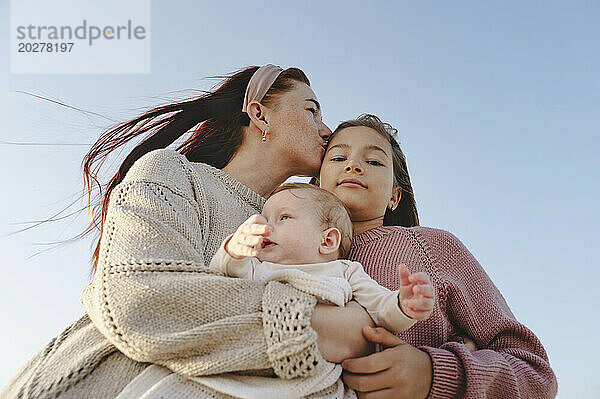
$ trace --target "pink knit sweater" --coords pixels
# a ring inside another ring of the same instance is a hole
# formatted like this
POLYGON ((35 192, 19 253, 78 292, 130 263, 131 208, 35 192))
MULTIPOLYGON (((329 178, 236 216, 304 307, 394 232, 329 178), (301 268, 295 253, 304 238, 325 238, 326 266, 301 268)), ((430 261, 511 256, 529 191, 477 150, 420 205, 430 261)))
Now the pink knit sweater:
POLYGON ((557 383, 546 353, 538 338, 526 327, 517 321, 500 293, 477 261, 461 242, 452 234, 442 230, 421 227, 407 228, 396 226, 384 226, 356 235, 348 259, 361 262, 366 272, 381 284, 393 290, 397 289, 399 284, 396 268, 398 263, 404 263, 411 272, 424 271, 430 275, 436 291, 436 302, 433 313, 428 320, 417 323, 408 330, 398 334, 400 338, 429 354, 433 364, 433 382, 428 398, 550 398, 556 395, 557 383), (472 353, 459 341, 458 335, 465 335, 471 338, 480 349, 472 353))

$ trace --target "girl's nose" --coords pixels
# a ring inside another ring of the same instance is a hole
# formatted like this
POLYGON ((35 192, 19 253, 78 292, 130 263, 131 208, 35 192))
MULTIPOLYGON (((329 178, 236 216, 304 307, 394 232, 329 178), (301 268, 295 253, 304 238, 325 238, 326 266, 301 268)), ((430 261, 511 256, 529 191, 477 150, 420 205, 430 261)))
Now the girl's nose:
POLYGON ((353 170, 357 173, 362 173, 362 171, 360 167, 355 163, 351 163, 347 165, 345 169, 346 172, 350 172, 353 170))

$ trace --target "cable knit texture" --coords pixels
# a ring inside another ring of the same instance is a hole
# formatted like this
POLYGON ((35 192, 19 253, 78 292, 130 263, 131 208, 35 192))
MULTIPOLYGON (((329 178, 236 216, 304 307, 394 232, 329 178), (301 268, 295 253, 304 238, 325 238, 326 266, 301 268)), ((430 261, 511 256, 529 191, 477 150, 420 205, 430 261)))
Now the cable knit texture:
MULTIPOLYGON (((316 345, 316 334, 310 326, 310 319, 316 302, 315 298, 281 282, 260 283, 227 277, 209 268, 208 264, 222 241, 252 214, 260 212, 264 199, 221 170, 199 163, 191 163, 173 149, 151 151, 139 159, 112 193, 102 237, 98 267, 93 279, 83 292, 81 298, 86 314, 52 341, 26 364, 0 393, 1 398, 98 398, 113 398, 151 363, 164 366, 184 377, 244 371, 257 375, 275 375, 286 379, 311 375, 323 361, 316 345)), ((183 383, 178 385, 178 397, 213 397, 194 395, 204 389, 182 378, 183 383)))
POLYGON ((429 354, 433 363, 433 382, 428 398, 550 398, 556 395, 557 383, 546 353, 538 338, 526 327, 517 321, 499 291, 473 256, 455 236, 443 230, 422 227, 406 228, 395 226, 382 226, 356 236, 348 258, 362 263, 365 271, 382 285, 394 290, 399 286, 398 276, 394 271, 398 263, 404 263, 411 272, 425 271, 430 275, 436 291, 437 300, 431 317, 398 334, 400 338, 429 354), (472 353, 459 341, 459 334, 472 338, 480 349, 472 353))

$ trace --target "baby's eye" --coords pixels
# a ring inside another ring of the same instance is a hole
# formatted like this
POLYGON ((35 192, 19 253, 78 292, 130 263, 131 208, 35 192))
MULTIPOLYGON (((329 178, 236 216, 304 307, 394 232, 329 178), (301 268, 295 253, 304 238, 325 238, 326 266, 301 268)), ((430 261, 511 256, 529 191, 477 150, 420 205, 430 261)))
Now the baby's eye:
POLYGON ((289 219, 291 217, 288 215, 283 215, 280 217, 280 221, 281 220, 289 219))
POLYGON ((383 166, 383 164, 378 161, 372 160, 373 161, 368 161, 366 162, 372 165, 379 166, 383 166))

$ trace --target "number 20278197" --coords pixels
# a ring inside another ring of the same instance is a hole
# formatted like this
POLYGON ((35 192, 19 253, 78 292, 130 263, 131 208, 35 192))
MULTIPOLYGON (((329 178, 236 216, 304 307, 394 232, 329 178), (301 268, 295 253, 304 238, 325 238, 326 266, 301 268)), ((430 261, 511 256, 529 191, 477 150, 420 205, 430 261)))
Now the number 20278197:
POLYGON ((45 42, 23 43, 23 42, 18 44, 18 52, 38 53, 47 52, 47 53, 54 52, 61 53, 67 52, 71 52, 74 43, 53 43, 45 42))

